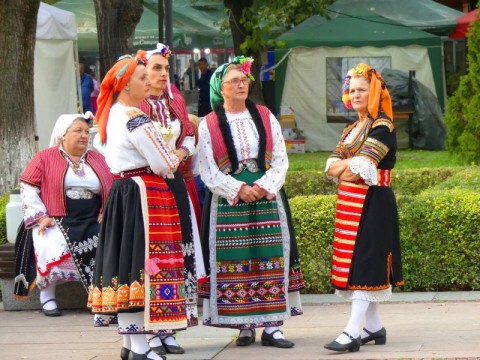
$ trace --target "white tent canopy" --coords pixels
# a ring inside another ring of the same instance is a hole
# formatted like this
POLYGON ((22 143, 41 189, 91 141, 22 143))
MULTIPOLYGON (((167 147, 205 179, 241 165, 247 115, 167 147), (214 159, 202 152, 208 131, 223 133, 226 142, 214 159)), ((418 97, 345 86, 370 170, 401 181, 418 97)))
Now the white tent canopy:
POLYGON ((36 42, 34 56, 34 93, 36 134, 38 138, 38 150, 47 149, 53 127, 59 115, 67 113, 78 113, 78 95, 77 44, 77 31, 75 17, 73 13, 62 10, 41 2, 37 19, 36 42))

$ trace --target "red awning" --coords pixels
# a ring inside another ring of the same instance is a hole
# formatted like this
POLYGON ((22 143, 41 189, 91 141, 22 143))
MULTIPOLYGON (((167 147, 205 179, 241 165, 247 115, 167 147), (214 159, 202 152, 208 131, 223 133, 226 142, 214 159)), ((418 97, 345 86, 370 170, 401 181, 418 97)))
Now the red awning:
POLYGON ((451 38, 465 38, 468 30, 469 25, 473 22, 479 20, 479 14, 478 10, 480 9, 476 9, 462 16, 457 19, 457 24, 454 30, 449 36, 451 38))

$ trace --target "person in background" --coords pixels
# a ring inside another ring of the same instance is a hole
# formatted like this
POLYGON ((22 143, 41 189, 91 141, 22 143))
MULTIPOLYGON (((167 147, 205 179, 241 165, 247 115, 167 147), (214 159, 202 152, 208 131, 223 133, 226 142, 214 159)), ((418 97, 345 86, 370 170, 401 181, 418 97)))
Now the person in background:
POLYGON ((85 72, 85 66, 83 63, 79 63, 79 69, 81 82, 82 100, 83 112, 85 113, 88 111, 93 112, 91 100, 91 94, 94 89, 94 84, 91 75, 85 72))
MULTIPOLYGON (((205 196, 205 186, 202 180, 199 172, 198 149, 196 149, 192 159, 191 169, 195 180, 201 209, 203 209, 203 207, 205 196)), ((188 117, 192 125, 197 141, 198 146, 198 128, 200 124, 200 118, 193 114, 188 114, 188 117)))
POLYGON ((185 90, 189 91, 195 89, 197 86, 198 80, 197 65, 192 58, 189 61, 189 66, 185 71, 182 77, 183 90, 185 90))
MULTIPOLYGON (((177 175, 172 179, 164 179, 175 196, 182 226, 182 235, 184 242, 190 244, 193 240, 194 253, 198 255, 195 261, 196 268, 195 273, 199 280, 206 277, 201 254, 201 247, 199 235, 199 225, 201 218, 201 210, 197 188, 191 168, 192 160, 196 145, 196 138, 190 122, 184 100, 180 92, 169 80, 169 58, 172 52, 167 45, 159 43, 157 48, 146 53, 148 63, 146 67, 148 76, 151 84, 150 91, 150 96, 139 104, 139 108, 152 119, 152 123, 172 150, 181 161, 177 175)), ((150 345, 159 353, 171 353, 180 354, 185 350, 177 344, 173 336, 166 335, 150 340, 150 345)), ((196 291, 194 297, 187 296, 190 304, 197 304, 196 291)))
POLYGON ((59 117, 53 129, 49 148, 38 152, 26 167, 20 179, 21 195, 24 213, 24 220, 20 228, 17 238, 18 243, 16 249, 17 273, 14 292, 17 298, 25 298, 35 285, 40 289, 40 301, 43 313, 47 316, 61 316, 61 311, 57 306, 55 293, 57 284, 69 281, 81 281, 88 292, 93 273, 100 223, 102 219, 102 213, 112 181, 111 175, 103 156, 95 151, 88 149, 89 139, 89 123, 92 117, 91 113, 84 114, 64 114, 59 117), (36 264, 35 273, 29 270, 32 263, 36 264))
POLYGON ((206 58, 202 58, 198 60, 198 65, 200 72, 200 77, 197 83, 199 89, 198 112, 198 116, 203 117, 209 113, 210 113, 212 109, 210 105, 210 79, 213 73, 209 68, 206 58))
MULTIPOLYGON (((127 55, 120 58, 108 72, 102 82, 98 101, 97 124, 100 141, 104 146, 105 159, 113 175, 114 181, 105 207, 96 258, 96 265, 88 302, 93 314, 118 314, 118 330, 124 340, 120 355, 122 360, 153 360, 166 359, 158 354, 148 341, 157 337, 168 338, 176 331, 198 324, 198 311, 195 303, 189 301, 196 296, 196 281, 193 245, 192 240, 183 237, 180 211, 176 199, 165 179, 182 178, 177 170, 180 160, 148 117, 137 106, 150 95, 150 82, 145 65, 147 61, 145 51, 139 50, 135 57, 127 55)), ((189 203, 187 195, 184 190, 183 202, 189 203)))
POLYGON ((338 144, 327 161, 325 172, 327 177, 338 183, 338 196, 336 212, 336 221, 333 246, 332 284, 336 290, 336 294, 352 301, 350 319, 342 334, 333 341, 325 345, 326 349, 339 352, 349 351, 354 352, 358 351, 361 345, 374 341, 376 345, 386 344, 386 331, 382 324, 379 309, 379 302, 388 300, 391 296, 393 286, 403 285, 398 216, 395 196, 390 186, 391 172, 395 165, 397 144, 390 94, 380 73, 366 64, 361 63, 348 71, 343 88, 343 99, 345 106, 349 109, 353 108, 358 114, 358 120, 346 126, 338 144), (365 327, 361 331, 361 325, 365 317, 365 327))
POLYGON ((95 116, 97 109, 97 101, 99 93, 99 85, 95 72, 92 71, 91 74, 92 79, 93 83, 93 90, 91 94, 91 97, 92 111, 95 116))
POLYGON ((264 327, 261 337, 261 345, 282 348, 292 348, 294 343, 285 338, 279 327, 291 316, 303 314, 299 291, 304 285, 289 206, 283 187, 288 167, 288 158, 279 123, 266 107, 256 105, 248 99, 249 87, 253 79, 250 70, 253 58, 237 57, 231 62, 221 65, 212 76, 210 82, 210 99, 213 111, 202 120, 199 127, 199 168, 202 179, 208 189, 204 205, 201 236, 208 278, 206 283, 199 284, 203 299, 203 325, 234 328, 240 330, 236 346, 247 346, 255 342, 256 328, 264 327))

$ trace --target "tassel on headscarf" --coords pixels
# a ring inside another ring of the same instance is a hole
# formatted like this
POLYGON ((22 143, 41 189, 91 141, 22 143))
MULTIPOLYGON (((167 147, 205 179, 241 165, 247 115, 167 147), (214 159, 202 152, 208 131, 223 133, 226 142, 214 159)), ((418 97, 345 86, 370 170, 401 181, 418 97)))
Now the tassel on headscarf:
POLYGON ((105 144, 107 140, 106 130, 110 109, 112 105, 114 94, 119 92, 124 89, 137 66, 139 62, 145 64, 147 63, 146 54, 145 50, 138 50, 135 57, 129 55, 121 56, 118 60, 106 74, 101 84, 99 96, 97 101, 98 105, 97 114, 97 124, 99 136, 102 143, 105 144))

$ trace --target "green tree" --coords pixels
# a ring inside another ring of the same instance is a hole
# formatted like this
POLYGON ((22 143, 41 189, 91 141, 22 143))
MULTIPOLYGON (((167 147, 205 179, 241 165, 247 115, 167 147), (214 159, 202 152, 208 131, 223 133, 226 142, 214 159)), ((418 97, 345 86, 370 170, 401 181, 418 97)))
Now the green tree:
POLYGON ((1 150, 0 163, 1 174, 0 179, 0 196, 17 186, 19 177, 25 166, 35 152, 34 103, 34 69, 33 65, 36 36, 37 16, 40 0, 0 0, 0 133, 0 146, 1 150))
POLYGON ((480 21, 476 21, 470 26, 467 39, 468 52, 467 57, 468 70, 467 74, 461 77, 459 86, 455 93, 447 99, 447 107, 446 111, 445 122, 448 128, 447 139, 447 149, 451 152, 456 154, 467 163, 473 162, 479 164, 480 160, 480 88, 480 21))
MULTIPOLYGON (((318 14, 326 16, 325 8, 333 2, 332 0, 254 0, 224 0, 223 2, 228 14, 228 20, 232 34, 234 44, 235 54, 242 54, 252 56, 255 60, 252 68, 252 72, 255 78, 259 79, 260 68, 263 66, 262 55, 266 50, 274 48, 277 44, 275 38, 283 32, 299 24, 311 16, 318 14)), ((263 102, 263 98, 261 90, 261 81, 256 81, 255 101, 263 102)))

